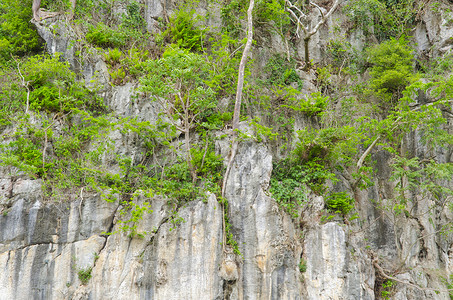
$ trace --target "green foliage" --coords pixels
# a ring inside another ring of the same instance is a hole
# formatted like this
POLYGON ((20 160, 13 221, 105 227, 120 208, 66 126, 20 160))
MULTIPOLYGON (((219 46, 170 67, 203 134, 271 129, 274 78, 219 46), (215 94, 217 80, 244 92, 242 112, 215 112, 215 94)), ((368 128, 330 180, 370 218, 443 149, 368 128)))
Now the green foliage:
POLYGON ((294 150, 294 155, 303 162, 316 161, 332 166, 341 165, 346 165, 350 164, 352 159, 357 152, 356 148, 360 141, 361 134, 352 126, 337 127, 339 128, 332 127, 324 128, 319 130, 311 129, 305 129, 298 132, 299 141, 294 150))
POLYGON ((260 124, 261 120, 261 118, 257 117, 255 117, 248 122, 254 130, 255 134, 254 136, 249 136, 246 134, 241 133, 240 136, 241 136, 246 139, 249 138, 254 138, 257 142, 270 141, 274 140, 278 137, 278 133, 275 133, 272 127, 268 127, 264 125, 260 124))
POLYGON ((79 279, 82 284, 82 285, 86 285, 88 283, 92 276, 92 267, 87 267, 89 268, 83 269, 78 270, 77 274, 79 279))
POLYGON ((225 1, 224 5, 222 5, 221 9, 222 27, 222 32, 227 34, 235 38, 239 37, 241 33, 241 25, 240 21, 243 17, 247 9, 246 6, 246 1, 240 0, 234 0, 230 1, 225 1))
POLYGON ((242 255, 239 249, 239 246, 233 235, 232 230, 232 226, 229 220, 228 213, 228 200, 224 198, 221 197, 219 202, 223 205, 224 216, 223 216, 225 224, 225 231, 224 233, 226 237, 226 244, 230 246, 233 250, 233 254, 234 253, 239 256, 242 257, 242 255))
MULTIPOLYGON (((224 33, 219 37, 211 37, 210 42, 211 46, 210 53, 208 57, 208 62, 213 67, 209 70, 210 74, 210 79, 206 81, 206 84, 222 96, 229 96, 235 93, 236 89, 238 72, 237 70, 241 57, 241 52, 237 51, 241 44, 238 40, 232 38, 230 35, 224 33)), ((247 64, 245 71, 245 78, 250 75, 249 64, 247 64)))
POLYGON ((117 48, 112 48, 114 49, 109 48, 107 53, 104 54, 104 58, 107 63, 111 65, 115 65, 119 63, 122 56, 122 51, 117 48))
POLYGON ((288 158, 274 164, 273 170, 270 183, 270 191, 273 197, 282 208, 294 219, 298 218, 299 209, 306 205, 307 198, 306 197, 307 192, 305 186, 307 186, 316 193, 320 194, 325 192, 326 188, 325 184, 327 180, 336 181, 335 175, 322 165, 315 160, 301 163, 298 159, 290 159, 288 158))
POLYGON ((117 28, 113 28, 101 22, 97 22, 96 26, 92 25, 89 25, 87 34, 85 38, 88 42, 100 47, 106 48, 111 47, 121 47, 125 46, 128 40, 128 36, 126 31, 120 30, 117 28))
POLYGON ((213 130, 218 130, 222 129, 225 125, 226 122, 231 121, 231 120, 233 116, 232 112, 228 112, 222 113, 218 112, 214 112, 214 113, 206 117, 206 121, 205 121, 200 124, 201 126, 200 130, 206 130, 204 129, 213 130))
POLYGON ((453 286, 453 275, 450 275, 449 278, 441 277, 441 282, 443 282, 449 291, 449 296, 450 300, 453 300, 453 290, 452 292, 453 286))
POLYGON ((290 19, 288 15, 285 10, 286 5, 284 0, 256 0, 254 10, 254 22, 257 27, 269 27, 273 31, 283 35, 287 32, 282 31, 290 27, 291 23, 290 19))
POLYGON ((307 263, 302 257, 299 264, 299 270, 301 273, 305 273, 307 269, 307 263))
POLYGON ((293 219, 297 219, 299 216, 299 209, 305 205, 307 200, 306 195, 306 190, 303 184, 308 182, 307 178, 308 176, 308 170, 302 165, 293 164, 290 160, 286 159, 274 164, 270 184, 270 192, 272 196, 277 202, 293 219))
POLYGON ((172 42, 176 44, 180 48, 185 49, 191 51, 195 51, 200 52, 203 48, 203 41, 205 38, 205 30, 202 29, 196 26, 196 23, 202 20, 200 16, 196 15, 195 10, 179 9, 176 14, 170 17, 170 21, 167 30, 163 34, 164 39, 168 39, 172 42))
MULTIPOLYGON (((52 112, 68 112, 76 108, 102 109, 102 104, 95 94, 87 89, 80 83, 75 81, 75 73, 70 70, 68 63, 60 61, 59 56, 50 57, 45 55, 36 55, 25 60, 22 66, 20 66, 22 75, 30 91, 29 104, 31 108, 37 111, 42 110, 52 112)), ((26 98, 24 94, 21 99, 25 105, 26 98)))
POLYGON ((281 87, 286 86, 294 82, 298 84, 298 89, 302 88, 302 81, 296 72, 294 68, 295 64, 295 60, 287 61, 283 56, 279 54, 274 54, 269 60, 264 68, 265 72, 269 76, 266 80, 266 84, 273 86, 281 87))
POLYGON ((288 101, 292 104, 287 105, 283 105, 283 106, 291 109, 297 112, 301 112, 308 116, 313 116, 317 115, 322 112, 326 109, 329 101, 329 96, 323 96, 320 92, 316 92, 311 94, 305 100, 302 96, 299 100, 295 97, 290 97, 288 101))
POLYGON ((143 17, 144 13, 144 9, 143 5, 135 1, 131 1, 127 6, 126 8, 127 14, 123 15, 122 22, 122 26, 133 30, 142 31, 142 32, 146 31, 146 23, 143 17))
MULTIPOLYGON (((120 220, 117 220, 121 231, 128 234, 129 237, 142 237, 148 232, 138 232, 137 230, 139 222, 143 219, 144 214, 148 214, 152 213, 149 202, 145 201, 140 205, 135 203, 140 196, 142 191, 136 191, 132 196, 131 201, 122 201, 122 208, 120 212, 120 220)), ((153 196, 152 191, 148 190, 145 196, 149 198, 153 196)))
POLYGON ((331 211, 332 212, 344 215, 348 214, 354 207, 354 200, 349 196, 347 192, 332 192, 327 196, 325 201, 327 209, 331 211))
POLYGON ((141 90, 150 94, 156 97, 164 97, 170 101, 163 106, 169 105, 169 109, 173 110, 174 118, 181 119, 188 121, 186 130, 190 129, 204 118, 212 114, 216 105, 215 92, 205 82, 210 79, 209 66, 203 56, 176 47, 174 48, 170 46, 163 54, 162 58, 155 60, 150 60, 146 62, 145 68, 148 73, 140 79, 142 86, 141 90))
POLYGON ((395 283, 391 280, 387 280, 383 282, 382 287, 381 295, 383 299, 387 300, 390 299, 390 298, 394 292, 395 287, 395 283))
POLYGON ((409 0, 395 1, 391 0, 387 1, 373 0, 356 0, 348 3, 344 9, 349 19, 354 22, 354 26, 359 27, 364 31, 365 35, 370 35, 372 34, 380 40, 385 40, 391 38, 399 38, 409 32, 416 19, 417 12, 419 11, 420 7, 415 7, 415 0, 409 0))
MULTIPOLYGON (((253 18, 256 30, 268 30, 273 33, 277 33, 283 36, 291 25, 290 19, 288 15, 285 11, 285 2, 282 0, 259 0, 254 3, 253 18)), ((240 36, 242 32, 241 26, 241 22, 245 17, 249 2, 245 0, 233 0, 225 2, 221 9, 222 27, 222 31, 236 38, 240 36)))
POLYGON ((145 61, 150 57, 148 51, 135 48, 131 48, 123 53, 120 49, 116 48, 109 48, 107 52, 104 54, 104 58, 109 67, 109 73, 112 84, 119 85, 123 84, 127 81, 132 79, 136 79, 144 74, 145 61))
POLYGON ((22 55, 31 54, 42 49, 39 41, 39 37, 34 27, 30 22, 32 18, 32 13, 31 9, 32 4, 31 0, 22 1, 12 0, 2 0, 0 3, 0 64, 5 62, 11 60, 11 55, 22 55))
POLYGON ((119 68, 115 70, 109 71, 109 73, 112 83, 116 85, 120 85, 124 84, 124 81, 126 77, 126 73, 122 67, 119 68))
POLYGON ((331 60, 334 67, 338 72, 342 71, 347 74, 350 73, 354 74, 361 73, 365 70, 366 60, 363 56, 364 56, 364 52, 357 49, 349 42, 343 38, 339 38, 330 40, 327 45, 327 53, 331 60))
POLYGON ((196 167, 197 174, 205 178, 209 178, 213 182, 218 182, 221 178, 221 172, 223 168, 223 160, 220 155, 216 155, 212 145, 207 144, 207 147, 203 148, 199 148, 193 147, 191 151, 192 164, 196 167))
POLYGON ((384 42, 372 48, 368 51, 369 57, 369 61, 372 65, 370 72, 372 79, 370 83, 370 87, 379 93, 390 93, 400 96, 403 89, 409 84, 413 82, 415 78, 412 65, 414 59, 412 50, 405 39, 401 38, 397 40, 394 39, 384 42))

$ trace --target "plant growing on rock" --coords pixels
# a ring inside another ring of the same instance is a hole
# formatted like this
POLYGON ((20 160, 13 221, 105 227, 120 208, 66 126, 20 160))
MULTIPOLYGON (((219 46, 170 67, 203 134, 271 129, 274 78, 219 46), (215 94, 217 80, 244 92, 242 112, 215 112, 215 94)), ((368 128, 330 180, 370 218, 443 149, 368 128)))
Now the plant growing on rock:
POLYGON ((387 101, 392 101, 387 99, 393 99, 393 102, 402 96, 402 92, 406 86, 415 81, 417 78, 413 71, 413 67, 412 67, 414 58, 412 49, 409 46, 407 40, 402 38, 398 39, 392 39, 384 42, 369 49, 368 53, 369 57, 369 61, 372 65, 370 69, 370 74, 372 78, 370 82, 370 88, 387 101))
POLYGON ((205 83, 209 78, 210 74, 209 69, 209 64, 203 56, 188 51, 174 46, 169 46, 163 54, 162 58, 148 61, 145 68, 148 74, 139 79, 142 85, 141 90, 152 95, 152 100, 157 101, 161 104, 170 123, 178 130, 184 133, 185 138, 186 162, 189 168, 194 183, 197 177, 196 170, 191 158, 190 133, 202 120, 206 116, 210 114, 217 106, 215 97, 215 92, 205 83))

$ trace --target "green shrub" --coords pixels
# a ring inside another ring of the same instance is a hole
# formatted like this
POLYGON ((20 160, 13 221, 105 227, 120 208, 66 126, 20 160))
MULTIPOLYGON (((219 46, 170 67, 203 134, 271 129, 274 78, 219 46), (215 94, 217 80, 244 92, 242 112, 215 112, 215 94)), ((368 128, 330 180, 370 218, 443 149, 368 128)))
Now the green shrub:
POLYGON ((283 107, 287 107, 295 111, 303 113, 308 116, 313 116, 317 115, 325 110, 329 102, 329 97, 327 96, 324 97, 320 92, 316 92, 309 95, 307 99, 303 98, 298 99, 292 96, 287 102, 293 102, 288 105, 282 105, 283 107))
MULTIPOLYGON (((51 57, 47 55, 37 55, 26 59, 24 63, 20 66, 25 82, 27 82, 30 93, 29 105, 31 109, 38 111, 42 110, 52 112, 68 112, 73 109, 78 108, 86 108, 96 110, 102 110, 103 106, 99 97, 93 92, 88 90, 81 82, 77 82, 75 74, 70 68, 68 62, 61 62, 58 55, 51 57)), ((26 95, 22 92, 22 97, 14 101, 21 100, 25 105, 26 99, 26 95)), ((24 87, 13 86, 10 88, 25 90, 24 87)))
POLYGON ((191 156, 193 165, 197 168, 197 174, 203 177, 209 177, 213 182, 218 181, 221 177, 221 171, 223 167, 223 160, 220 155, 216 155, 214 150, 212 146, 204 149, 195 148, 191 148, 191 156))
POLYGON ((348 165, 357 152, 357 146, 360 142, 360 132, 357 132, 355 128, 351 126, 344 126, 339 128, 329 127, 318 130, 312 129, 306 129, 298 131, 298 135, 299 141, 296 145, 293 154, 296 158, 302 162, 316 161, 320 163, 325 163, 326 165, 335 166, 339 164, 348 165))
POLYGON ((129 2, 126 8, 127 13, 123 16, 122 22, 122 26, 135 30, 143 32, 146 31, 146 23, 142 15, 143 15, 143 5, 135 1, 129 2))
POLYGON ((270 184, 270 192, 276 201, 291 217, 295 219, 299 217, 298 213, 299 209, 305 205, 307 200, 305 185, 312 186, 321 179, 316 177, 321 173, 314 173, 312 168, 309 166, 295 162, 289 159, 285 159, 273 164, 273 169, 270 184))
POLYGON ((200 130, 203 131, 207 129, 210 130, 217 130, 222 129, 225 125, 226 122, 231 121, 233 114, 230 112, 221 113, 217 112, 215 112, 205 118, 207 119, 200 124, 200 130))
POLYGON ((86 35, 86 40, 94 45, 106 48, 111 46, 112 48, 125 46, 128 40, 128 35, 124 30, 120 30, 120 28, 113 28, 99 21, 96 26, 89 25, 88 31, 86 35))
POLYGON ((349 196, 347 192, 332 192, 325 198, 326 208, 332 212, 345 215, 351 211, 354 207, 354 200, 349 196))
POLYGON ((112 66, 113 66, 119 63, 122 56, 122 51, 117 48, 109 48, 107 53, 104 53, 104 58, 106 62, 112 66))
POLYGON ((418 3, 419 7, 416 7, 416 1, 412 0, 403 0, 399 1, 393 0, 356 0, 348 2, 344 9, 349 19, 354 23, 355 27, 359 27, 364 31, 365 35, 372 35, 376 37, 381 41, 391 38, 398 38, 412 30, 412 26, 416 20, 417 14, 423 7, 424 3, 418 3))
POLYGON ((57 55, 52 57, 48 55, 35 55, 25 60, 24 64, 21 66, 23 73, 25 81, 29 82, 29 85, 34 88, 38 88, 45 85, 52 84, 57 80, 61 82, 75 82, 75 73, 71 71, 68 63, 60 61, 60 57, 57 55))
POLYGON ((303 87, 302 86, 302 81, 296 72, 294 68, 295 64, 294 60, 289 61, 280 54, 275 54, 270 58, 265 67, 265 72, 268 76, 266 83, 271 86, 275 86, 279 87, 286 86, 292 83, 297 83, 299 88, 303 87))
POLYGON ((401 38, 397 40, 392 39, 375 46, 368 51, 369 57, 369 61, 372 65, 370 72, 372 79, 370 83, 370 87, 379 93, 389 93, 395 95, 396 97, 400 97, 402 92, 405 87, 415 80, 415 78, 412 65, 414 60, 413 51, 409 45, 407 40, 401 38))
POLYGON ((77 274, 78 274, 78 277, 82 284, 82 285, 86 285, 91 278, 92 276, 92 267, 89 267, 85 269, 80 269, 77 274))
MULTIPOLYGON (((276 32, 281 35, 288 32, 282 32, 283 28, 291 30, 291 23, 288 15, 285 11, 285 0, 257 0, 255 4, 253 12, 253 20, 256 25, 255 29, 259 30, 262 29, 267 29, 271 31, 276 32)), ((245 0, 233 0, 225 2, 221 9, 222 27, 222 31, 236 38, 240 37, 242 33, 241 21, 246 17, 246 12, 249 2, 245 0)), ((256 38, 260 38, 258 35, 256 38)))
POLYGON ((305 273, 307 269, 307 263, 305 259, 301 258, 299 265, 299 270, 301 273, 305 273))
POLYGON ((179 48, 186 49, 192 51, 201 51, 203 47, 203 40, 205 37, 205 30, 201 29, 195 25, 200 21, 201 17, 195 14, 195 10, 190 10, 182 9, 177 11, 174 15, 170 17, 170 21, 167 30, 163 34, 164 38, 168 39, 172 42, 176 44, 179 48))
POLYGON ((29 23, 32 18, 32 13, 31 8, 32 4, 31 0, 20 1, 14 0, 2 0, 0 3, 0 63, 11 60, 11 54, 16 55, 24 55, 33 53, 41 50, 41 45, 39 41, 39 37, 35 29, 33 24, 29 23))

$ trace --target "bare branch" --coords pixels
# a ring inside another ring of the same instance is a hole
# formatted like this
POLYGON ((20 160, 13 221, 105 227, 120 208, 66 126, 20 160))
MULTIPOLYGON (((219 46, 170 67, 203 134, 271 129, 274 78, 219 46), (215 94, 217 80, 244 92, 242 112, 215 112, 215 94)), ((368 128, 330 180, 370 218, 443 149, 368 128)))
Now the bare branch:
POLYGON ((378 136, 366 150, 362 155, 360 158, 357 163, 357 169, 360 169, 362 166, 365 159, 374 147, 381 137, 379 134, 378 136))
MULTIPOLYGON (((309 37, 310 37, 317 32, 320 26, 323 25, 330 16, 336 9, 338 6, 340 2, 340 0, 335 0, 335 1, 331 9, 323 16, 321 20, 309 33, 309 37)), ((311 4, 313 4, 312 2, 311 4)))
POLYGON ((320 13, 322 18, 324 18, 324 14, 322 10, 316 3, 312 2, 309 3, 314 6, 318 9, 320 13))

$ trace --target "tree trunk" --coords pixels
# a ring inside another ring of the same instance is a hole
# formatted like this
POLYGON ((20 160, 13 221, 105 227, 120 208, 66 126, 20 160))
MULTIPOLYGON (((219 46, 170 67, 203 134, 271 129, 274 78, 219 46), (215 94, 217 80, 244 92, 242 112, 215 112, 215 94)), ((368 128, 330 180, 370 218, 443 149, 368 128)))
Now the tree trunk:
POLYGON ((309 45, 310 37, 305 37, 304 40, 304 49, 305 63, 304 70, 308 70, 310 68, 311 64, 309 57, 309 45))
POLYGON ((237 130, 239 126, 240 110, 241 105, 244 80, 245 67, 247 60, 248 55, 251 48, 253 37, 253 24, 252 13, 254 5, 254 0, 250 0, 249 5, 247 12, 248 19, 247 24, 247 41, 241 59, 238 72, 238 79, 236 96, 234 112, 233 121, 233 131, 232 146, 229 161, 224 175, 222 187, 222 197, 224 197, 227 179, 236 153, 237 146, 237 142, 236 138, 237 134, 237 130))

